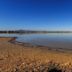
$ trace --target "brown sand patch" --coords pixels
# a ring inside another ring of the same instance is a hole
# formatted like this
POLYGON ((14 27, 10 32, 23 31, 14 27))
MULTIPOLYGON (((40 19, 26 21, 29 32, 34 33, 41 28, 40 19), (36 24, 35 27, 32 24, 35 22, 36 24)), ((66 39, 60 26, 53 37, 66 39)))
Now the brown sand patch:
POLYGON ((16 72, 24 72, 24 70, 27 70, 25 69, 29 70, 33 68, 35 68, 35 69, 39 67, 39 69, 41 65, 41 68, 45 68, 44 67, 49 65, 46 65, 50 63, 50 61, 55 62, 57 63, 55 64, 59 63, 61 65, 65 66, 67 69, 67 65, 69 69, 70 68, 72 67, 72 53, 66 52, 62 53, 62 52, 55 51, 51 50, 53 51, 47 49, 45 50, 46 49, 42 47, 42 50, 41 47, 36 48, 38 47, 37 46, 31 47, 22 46, 18 44, 13 44, 9 42, 9 41, 13 39, 14 38, 10 38, 6 37, 8 38, 0 38, 0 72, 15 72, 17 71, 15 70, 20 70, 16 72), (22 69, 23 71, 21 71, 22 69))

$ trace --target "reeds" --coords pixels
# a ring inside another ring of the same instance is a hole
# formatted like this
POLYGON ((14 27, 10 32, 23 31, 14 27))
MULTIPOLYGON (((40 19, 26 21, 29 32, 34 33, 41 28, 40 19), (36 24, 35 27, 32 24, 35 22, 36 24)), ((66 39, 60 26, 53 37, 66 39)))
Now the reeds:
POLYGON ((46 62, 48 61, 44 62, 44 63, 39 60, 34 60, 36 59, 33 60, 32 58, 32 60, 24 58, 26 59, 22 60, 21 58, 16 61, 11 63, 14 63, 12 64, 11 65, 8 69, 1 69, 0 67, 0 72, 72 72, 72 64, 70 63, 61 64, 53 61, 50 61, 46 62))

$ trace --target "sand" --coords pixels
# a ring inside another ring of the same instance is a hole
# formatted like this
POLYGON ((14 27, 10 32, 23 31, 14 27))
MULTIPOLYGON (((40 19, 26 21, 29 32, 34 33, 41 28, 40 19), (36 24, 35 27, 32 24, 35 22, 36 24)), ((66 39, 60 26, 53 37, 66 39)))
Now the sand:
MULTIPOLYGON (((26 63, 24 62, 29 63, 35 62, 33 61, 40 63, 38 64, 44 63, 42 64, 47 63, 51 61, 62 64, 63 65, 65 65, 72 64, 72 52, 71 51, 69 52, 70 51, 66 52, 68 51, 64 52, 59 51, 55 50, 52 50, 45 47, 31 46, 29 45, 28 47, 28 44, 25 44, 13 43, 15 40, 15 38, 3 37, 1 37, 0 40, 0 72, 16 72, 16 70, 15 68, 18 66, 21 70, 21 68, 20 67, 24 64, 26 63)), ((17 71, 17 72, 21 72, 19 71, 17 71)))

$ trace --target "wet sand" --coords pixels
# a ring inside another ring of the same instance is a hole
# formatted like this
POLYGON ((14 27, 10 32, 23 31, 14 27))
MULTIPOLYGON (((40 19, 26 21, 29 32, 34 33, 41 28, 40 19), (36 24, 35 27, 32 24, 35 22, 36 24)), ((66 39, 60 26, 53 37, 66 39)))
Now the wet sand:
MULTIPOLYGON (((24 44, 15 41, 15 38, 4 37, 0 37, 0 72, 16 72, 16 70, 17 68, 20 69, 25 68, 23 67, 27 65, 25 63, 29 64, 36 63, 39 65, 40 64, 45 64, 51 61, 58 63, 60 63, 60 64, 65 66, 68 65, 72 66, 72 52, 70 51, 71 52, 67 51, 65 51, 61 52, 63 51, 53 50, 49 48, 49 49, 43 46, 44 47, 40 46, 31 46, 33 45, 26 43, 22 43, 24 44)), ((17 72, 21 72, 19 71, 17 71, 17 72)))

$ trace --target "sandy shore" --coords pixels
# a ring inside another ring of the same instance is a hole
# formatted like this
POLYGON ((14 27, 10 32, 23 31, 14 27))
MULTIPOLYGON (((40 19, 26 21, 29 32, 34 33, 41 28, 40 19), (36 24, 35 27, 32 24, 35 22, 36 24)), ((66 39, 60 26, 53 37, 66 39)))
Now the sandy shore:
MULTIPOLYGON (((65 65, 65 66, 70 64, 72 67, 72 52, 62 52, 54 50, 50 50, 41 46, 42 47, 38 46, 40 47, 36 46, 33 46, 29 45, 28 47, 28 44, 24 44, 16 43, 17 42, 13 43, 15 40, 15 38, 10 38, 8 37, 4 38, 6 37, 2 38, 1 36, 0 41, 0 72, 16 72, 16 69, 17 68, 21 68, 19 69, 24 68, 22 67, 26 64, 25 63, 31 64, 32 63, 36 63, 37 61, 37 64, 45 64, 52 61, 58 63, 62 64, 60 65, 65 65)), ((24 71, 17 71, 18 72, 26 72, 24 71)))

